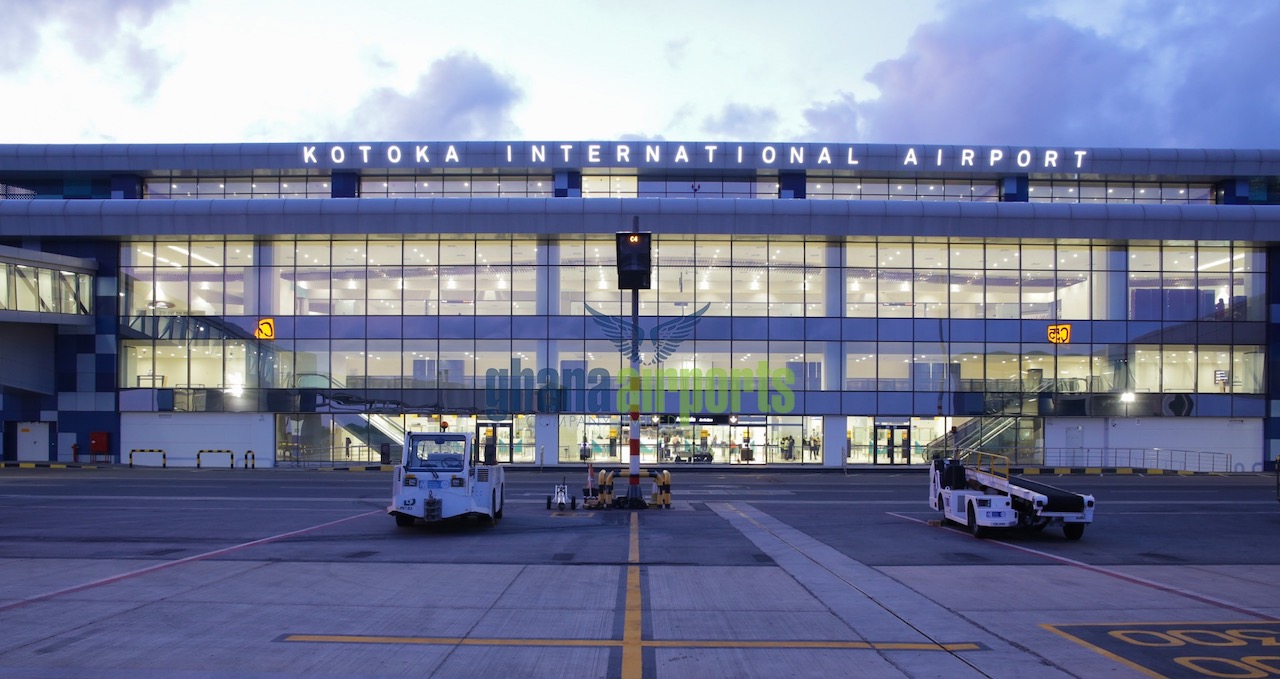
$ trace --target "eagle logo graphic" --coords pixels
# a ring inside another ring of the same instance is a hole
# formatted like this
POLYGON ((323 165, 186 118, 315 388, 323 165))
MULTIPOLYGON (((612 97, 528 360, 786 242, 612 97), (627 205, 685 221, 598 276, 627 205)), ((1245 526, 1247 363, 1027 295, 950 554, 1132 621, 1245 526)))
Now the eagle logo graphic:
MULTIPOLYGON (((701 317, 711 307, 709 302, 699 310, 691 314, 659 323, 649 331, 649 340, 654 346, 652 359, 641 363, 646 365, 663 362, 674 353, 689 336, 701 317)), ((638 361, 641 348, 644 343, 644 333, 640 326, 628 320, 602 313, 586 305, 587 310, 592 314, 593 320, 624 356, 638 361)))

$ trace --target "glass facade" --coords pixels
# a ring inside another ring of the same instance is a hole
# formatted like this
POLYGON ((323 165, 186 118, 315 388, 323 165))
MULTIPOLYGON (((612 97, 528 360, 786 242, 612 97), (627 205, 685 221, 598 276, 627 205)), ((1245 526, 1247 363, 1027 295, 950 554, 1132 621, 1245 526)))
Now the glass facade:
MULTIPOLYGON (((1006 446, 1036 435, 1037 418, 1050 414, 1083 414, 1092 397, 1120 393, 1246 395, 1265 391, 1265 258, 1263 250, 1240 244, 1006 240, 733 238, 658 235, 654 241, 654 288, 641 294, 642 329, 686 318, 689 336, 668 351, 642 342, 641 362, 671 379, 644 374, 646 392, 666 392, 641 430, 641 458, 655 462, 683 459, 732 464, 805 463, 821 456, 822 416, 845 409, 847 439, 839 444, 850 462, 923 461, 928 446, 955 428, 1000 426, 1006 446), (724 406, 713 400, 720 383, 671 382, 695 376, 734 385, 724 406), (679 399, 692 388, 708 392, 700 408, 683 408, 679 399), (1069 325, 1069 343, 1052 342, 1049 326, 1069 325)), ((371 450, 411 428, 438 426, 411 413, 438 410, 460 418, 454 426, 502 438, 513 461, 532 462, 534 413, 557 412, 559 461, 620 460, 629 448, 624 399, 627 358, 600 319, 630 315, 629 293, 617 291, 612 237, 531 238, 443 235, 413 238, 135 240, 121 245, 121 388, 173 388, 177 411, 281 412, 280 418, 320 418, 329 450, 371 450), (275 340, 253 337, 263 317, 274 321, 275 340), (362 419, 316 413, 328 409, 367 413, 362 419), (536 390, 555 389, 553 408, 544 393, 523 393, 531 383, 536 390)), ((1223 415, 1252 415, 1257 403, 1226 400, 1223 415)))

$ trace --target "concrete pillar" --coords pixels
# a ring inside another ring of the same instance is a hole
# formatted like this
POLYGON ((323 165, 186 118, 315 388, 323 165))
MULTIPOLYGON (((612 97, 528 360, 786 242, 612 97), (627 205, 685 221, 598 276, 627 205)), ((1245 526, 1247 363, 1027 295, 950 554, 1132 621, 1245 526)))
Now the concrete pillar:
POLYGON ((560 250, 558 241, 550 240, 539 240, 536 260, 537 268, 536 314, 542 316, 560 314, 559 276, 560 250))
POLYGON ((847 417, 842 415, 828 415, 823 418, 823 429, 822 458, 824 467, 842 467, 847 454, 847 417))
POLYGON ((535 415, 535 442, 536 446, 535 461, 537 465, 555 465, 559 463, 559 415, 554 413, 540 413, 535 415))
MULTIPOLYGON (((823 299, 823 316, 830 318, 840 318, 844 317, 846 287, 844 283, 844 244, 839 242, 827 242, 825 248, 824 266, 826 271, 823 299)), ((824 345, 821 389, 839 391, 844 389, 844 372, 845 364, 842 343, 835 338, 823 338, 827 340, 824 345)))

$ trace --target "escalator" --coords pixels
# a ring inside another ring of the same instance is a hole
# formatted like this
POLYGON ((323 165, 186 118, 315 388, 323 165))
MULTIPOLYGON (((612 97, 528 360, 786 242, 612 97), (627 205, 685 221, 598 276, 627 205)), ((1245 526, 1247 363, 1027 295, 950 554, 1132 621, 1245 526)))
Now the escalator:
MULTIPOLYGON (((406 433, 399 415, 394 416, 378 413, 353 413, 345 414, 336 409, 332 412, 334 422, 372 449, 379 450, 382 443, 390 443, 393 447, 402 445, 406 433)), ((355 404, 362 403, 363 399, 340 391, 346 388, 344 384, 328 375, 319 373, 304 373, 296 376, 294 385, 300 389, 317 389, 326 391, 331 402, 337 404, 355 404)))

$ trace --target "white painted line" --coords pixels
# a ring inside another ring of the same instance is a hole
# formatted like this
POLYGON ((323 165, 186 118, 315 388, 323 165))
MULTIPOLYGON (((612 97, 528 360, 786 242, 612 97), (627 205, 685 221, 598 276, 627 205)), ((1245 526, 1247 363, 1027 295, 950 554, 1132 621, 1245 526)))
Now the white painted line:
POLYGON ((0 613, 63 595, 77 592, 147 574, 172 567, 221 555, 329 527, 372 515, 384 513, 384 510, 375 510, 272 536, 159 564, 82 584, 53 591, 0 606, 0 613))
MULTIPOLYGON (((1097 566, 1065 557, 995 539, 986 539, 986 543, 1000 546, 1030 554, 1054 561, 1150 588, 1182 596, 1203 603, 1267 620, 1277 620, 1275 616, 1232 603, 1228 601, 1139 577, 1119 572, 1105 567, 1097 566)), ((928 522, 898 513, 886 512, 887 514, 906 520, 927 525, 928 522)), ((959 527, 951 527, 957 534, 961 534, 959 527)))

